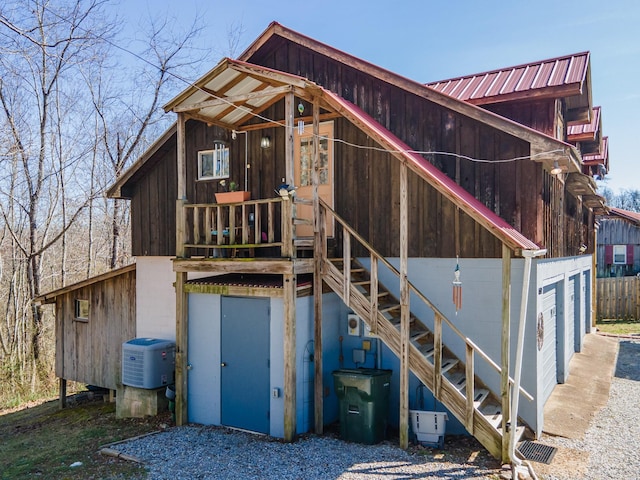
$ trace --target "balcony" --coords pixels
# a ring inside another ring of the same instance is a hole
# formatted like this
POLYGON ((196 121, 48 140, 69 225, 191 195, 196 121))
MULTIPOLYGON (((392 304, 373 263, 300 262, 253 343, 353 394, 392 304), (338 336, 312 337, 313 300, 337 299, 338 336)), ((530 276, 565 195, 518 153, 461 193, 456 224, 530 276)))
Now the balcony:
POLYGON ((233 203, 182 204, 182 220, 179 224, 177 240, 180 254, 176 257, 174 268, 178 271, 208 271, 220 273, 286 273, 290 271, 296 273, 308 273, 313 271, 313 261, 312 257, 313 237, 296 237, 296 225, 312 223, 309 219, 296 218, 296 205, 310 202, 290 196, 286 196, 233 203))

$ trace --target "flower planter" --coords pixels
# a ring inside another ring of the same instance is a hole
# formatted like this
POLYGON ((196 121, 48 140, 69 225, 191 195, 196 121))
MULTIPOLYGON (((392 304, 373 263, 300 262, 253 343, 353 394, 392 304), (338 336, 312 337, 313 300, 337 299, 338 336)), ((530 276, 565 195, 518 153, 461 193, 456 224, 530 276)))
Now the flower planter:
POLYGON ((233 191, 231 192, 225 192, 215 193, 216 202, 221 204, 224 203, 238 203, 250 200, 250 191, 233 191))

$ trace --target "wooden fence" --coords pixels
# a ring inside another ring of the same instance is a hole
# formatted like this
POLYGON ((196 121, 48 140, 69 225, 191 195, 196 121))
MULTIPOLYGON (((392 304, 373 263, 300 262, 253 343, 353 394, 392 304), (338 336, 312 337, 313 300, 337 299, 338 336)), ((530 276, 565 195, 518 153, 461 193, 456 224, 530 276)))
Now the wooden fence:
POLYGON ((597 278, 597 319, 631 319, 640 320, 640 277, 636 277, 597 278))

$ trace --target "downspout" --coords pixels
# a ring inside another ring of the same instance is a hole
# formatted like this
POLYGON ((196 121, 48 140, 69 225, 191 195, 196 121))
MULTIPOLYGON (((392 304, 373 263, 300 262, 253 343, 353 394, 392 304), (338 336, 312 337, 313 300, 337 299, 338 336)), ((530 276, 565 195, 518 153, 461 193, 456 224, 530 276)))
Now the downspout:
POLYGON ((516 478, 517 468, 524 463, 529 471, 530 475, 535 479, 537 478, 530 464, 517 458, 515 454, 515 436, 517 428, 519 397, 523 356, 524 339, 526 323, 526 315, 528 304, 530 279, 532 259, 546 254, 546 249, 538 250, 525 250, 521 253, 525 261, 525 265, 523 277, 520 316, 517 341, 514 381, 512 388, 511 399, 511 407, 510 411, 511 417, 509 432, 509 455, 512 465, 514 475, 513 478, 516 478))

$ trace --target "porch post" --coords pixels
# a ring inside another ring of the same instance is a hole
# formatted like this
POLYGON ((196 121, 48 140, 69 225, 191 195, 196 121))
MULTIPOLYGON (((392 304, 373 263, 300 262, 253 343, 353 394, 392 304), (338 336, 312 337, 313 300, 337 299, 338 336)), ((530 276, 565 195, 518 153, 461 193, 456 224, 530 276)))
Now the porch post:
POLYGON ((409 426, 409 370, 410 328, 410 311, 409 307, 410 295, 408 284, 408 191, 407 173, 408 167, 403 161, 400 168, 400 294, 401 316, 400 345, 400 400, 399 423, 399 446, 404 449, 408 448, 409 426))
POLYGON ((313 168, 312 172, 313 192, 314 247, 314 281, 313 285, 314 299, 314 404, 315 434, 323 434, 323 401, 324 397, 322 343, 322 293, 323 288, 322 273, 322 237, 321 232, 322 228, 318 188, 320 163, 319 158, 319 124, 320 108, 318 102, 314 98, 313 107, 313 168))
POLYGON ((186 119, 184 113, 178 113, 177 126, 177 189, 176 212, 176 257, 181 258, 185 258, 186 250, 184 246, 186 242, 185 230, 184 207, 187 198, 186 193, 186 142, 185 129, 186 119))
POLYGON ((177 272, 175 285, 176 295, 176 352, 175 379, 176 393, 175 412, 177 425, 182 425, 188 422, 187 401, 187 388, 188 380, 187 376, 188 346, 188 326, 187 295, 184 290, 184 285, 187 279, 187 273, 183 272, 177 272))
POLYGON ((294 185, 294 118, 295 114, 294 107, 295 100, 293 91, 285 95, 285 141, 286 183, 290 185, 294 185))
POLYGON ((502 414, 502 461, 509 463, 509 436, 513 434, 507 427, 510 417, 509 413, 510 407, 509 369, 510 351, 510 306, 511 284, 511 250, 503 242, 502 249, 502 319, 501 374, 501 392, 502 414))
POLYGON ((295 321, 296 315, 296 276, 293 274, 283 274, 284 312, 284 337, 283 341, 284 357, 284 440, 290 442, 294 440, 296 433, 296 325, 295 321))

